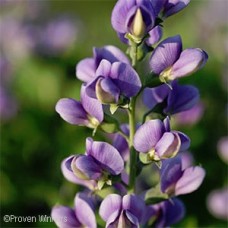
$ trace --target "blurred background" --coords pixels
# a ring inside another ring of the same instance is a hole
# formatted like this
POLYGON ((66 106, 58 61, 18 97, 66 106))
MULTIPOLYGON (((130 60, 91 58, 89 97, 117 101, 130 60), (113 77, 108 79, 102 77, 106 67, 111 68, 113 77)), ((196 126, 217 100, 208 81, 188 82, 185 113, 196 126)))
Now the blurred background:
MULTIPOLYGON (((115 1, 111 0, 40 1, 12 0, 0 0, 0 44, 1 48, 0 63, 0 168, 0 181, 1 227, 56 227, 53 223, 48 222, 24 223, 5 223, 2 219, 4 215, 29 216, 50 215, 51 207, 57 203, 72 205, 75 193, 80 190, 79 186, 74 185, 63 178, 60 168, 61 161, 67 156, 77 153, 84 153, 85 147, 85 138, 92 135, 90 129, 71 125, 62 120, 55 111, 55 104, 61 97, 71 97, 79 100, 81 82, 75 78, 75 66, 81 59, 92 56, 92 48, 112 44, 125 51, 127 47, 120 42, 111 26, 110 17, 115 1)), ((228 4, 226 0, 191 1, 188 7, 179 13, 167 19, 164 23, 164 38, 178 34, 182 36, 184 48, 193 47, 199 47, 207 51, 210 59, 204 68, 190 77, 181 80, 182 82, 197 86, 201 94, 201 103, 190 113, 174 118, 175 129, 183 131, 192 139, 191 150, 196 162, 206 169, 207 175, 200 189, 192 194, 181 197, 186 206, 187 215, 181 222, 173 227, 226 227, 227 223, 225 217, 212 208, 216 203, 210 202, 224 202, 225 198, 221 199, 222 192, 227 185, 227 155, 228 149, 227 136, 227 117, 228 113, 227 88, 228 24, 228 4)), ((227 210, 227 203, 223 211, 227 210)))

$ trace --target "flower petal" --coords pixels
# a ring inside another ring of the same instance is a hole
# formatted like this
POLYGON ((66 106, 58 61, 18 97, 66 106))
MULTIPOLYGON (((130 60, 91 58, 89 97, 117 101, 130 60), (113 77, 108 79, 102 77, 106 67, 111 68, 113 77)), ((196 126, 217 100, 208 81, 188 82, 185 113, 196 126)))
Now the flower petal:
POLYGON ((82 60, 77 64, 76 69, 76 77, 80 80, 84 82, 88 82, 92 81, 95 77, 96 68, 95 64, 95 60, 92 58, 87 58, 82 60))
POLYGON ((92 149, 90 155, 100 163, 101 163, 103 169, 104 169, 110 172, 111 174, 116 175, 120 174, 123 171, 124 167, 124 162, 119 152, 111 145, 105 142, 98 142, 94 141, 92 145, 92 149))
POLYGON ((102 104, 96 99, 89 97, 86 92, 86 88, 85 85, 82 85, 81 90, 81 99, 82 105, 83 107, 86 111, 91 117, 95 117, 100 123, 102 122, 104 118, 104 114, 102 104))
POLYGON ((96 220, 94 212, 91 207, 89 203, 86 201, 84 195, 82 198, 82 194, 77 194, 75 200, 75 211, 78 219, 83 226, 91 228, 95 228, 97 227, 96 222, 96 220))
POLYGON ((147 39, 146 40, 147 45, 152 46, 158 42, 160 42, 158 41, 162 38, 162 34, 163 32, 161 26, 157 26, 155 27, 151 30, 149 32, 149 38, 147 39))
POLYGON ((163 102, 168 95, 170 91, 170 88, 165 84, 162 85, 154 88, 146 88, 143 93, 143 101, 146 106, 151 109, 155 107, 156 104, 163 102))
POLYGON ((177 133, 173 132, 165 132, 162 137, 158 142, 155 147, 155 150, 161 159, 165 159, 173 157, 177 154, 180 148, 181 142, 179 137, 177 133))
POLYGON ((152 120, 148 121, 138 128, 138 129, 135 134, 134 139, 134 146, 137 151, 145 153, 149 151, 151 149, 155 147, 155 146, 162 136, 164 132, 165 131, 164 126, 161 120, 157 119, 158 120, 152 120))
POLYGON ((117 61, 123 62, 127 64, 130 64, 130 62, 126 55, 118 48, 114 46, 110 45, 108 45, 101 48, 94 48, 94 55, 96 66, 98 67, 101 61, 104 59, 108 60, 110 63, 119 62, 117 61))
POLYGON ((163 16, 166 18, 182 10, 183 9, 189 4, 190 0, 168 0, 166 4, 165 3, 164 12, 163 16))
POLYGON ((150 59, 150 66, 152 70, 154 73, 159 75, 160 73, 169 67, 170 67, 176 62, 180 55, 182 50, 182 43, 181 38, 178 34, 177 36, 171 37, 168 38, 161 42, 154 50, 152 55, 150 59))
POLYGON ((180 151, 186 151, 190 146, 191 141, 189 137, 185 134, 181 132, 177 131, 173 131, 173 132, 177 133, 181 141, 180 151))
POLYGON ((81 156, 77 156, 72 162, 72 169, 74 172, 74 174, 79 176, 80 179, 81 175, 80 176, 81 172, 85 178, 87 177, 88 179, 97 180, 102 176, 102 170, 100 166, 98 165, 93 157, 89 155, 88 156, 84 155, 79 155, 81 156), (79 172, 77 171, 78 169, 79 171, 79 172))
POLYGON ((199 99, 199 92, 197 88, 193 86, 187 85, 178 85, 176 82, 172 84, 173 89, 169 94, 167 101, 167 106, 164 110, 165 113, 169 114, 173 114, 191 109, 198 101, 199 99))
MULTIPOLYGON (((99 213, 103 220, 106 221, 108 220, 113 213, 118 212, 116 215, 116 217, 117 217, 119 213, 122 208, 122 199, 120 195, 114 194, 109 194, 102 202, 100 206, 99 213)), ((114 221, 116 218, 113 219, 113 220, 114 221)))
POLYGON ((100 63, 96 71, 96 76, 99 77, 99 76, 108 77, 110 75, 111 69, 112 64, 108 61, 104 59, 100 62, 100 63))
POLYGON ((90 189, 94 189, 94 188, 96 184, 94 181, 86 180, 79 179, 79 178, 75 176, 71 168, 71 164, 73 159, 75 156, 71 156, 63 160, 61 164, 61 168, 63 175, 67 180, 76 184, 79 184, 84 186, 90 189))
POLYGON ((126 23, 126 18, 130 10, 135 4, 135 0, 119 0, 116 4, 114 8, 113 9, 111 17, 111 22, 113 27, 117 32, 121 33, 125 33, 127 32, 126 23))
POLYGON ((175 195, 179 195, 186 194, 190 193, 198 189, 199 187, 202 183, 205 176, 205 170, 202 168, 198 166, 194 167, 190 167, 184 170, 182 177, 180 178, 176 184, 175 189, 175 195))
POLYGON ((89 123, 87 118, 87 114, 83 107, 81 103, 73 99, 67 98, 61 98, 57 103, 55 108, 56 110, 63 119, 67 122, 71 124, 78 125, 86 125, 89 123))
POLYGON ((63 228, 61 227, 67 228, 71 228, 80 227, 81 225, 76 216, 74 210, 68 207, 64 206, 56 206, 54 207, 53 207, 51 212, 51 216, 57 226, 63 228))
POLYGON ((141 87, 141 82, 139 77, 137 73, 131 66, 124 63, 118 62, 116 62, 112 64, 112 66, 110 76, 113 80, 113 81, 120 90, 123 95, 129 98, 136 95, 139 91, 141 87))
POLYGON ((179 59, 176 61, 172 68, 171 74, 172 80, 178 78, 182 77, 187 76, 202 68, 205 64, 208 58, 208 55, 202 50, 198 48, 193 49, 192 47, 191 49, 187 49, 182 52, 179 59))
POLYGON ((144 201, 139 197, 135 195, 125 195, 123 198, 123 209, 128 211, 132 214, 137 218, 139 222, 143 219, 143 217, 146 207, 144 201))

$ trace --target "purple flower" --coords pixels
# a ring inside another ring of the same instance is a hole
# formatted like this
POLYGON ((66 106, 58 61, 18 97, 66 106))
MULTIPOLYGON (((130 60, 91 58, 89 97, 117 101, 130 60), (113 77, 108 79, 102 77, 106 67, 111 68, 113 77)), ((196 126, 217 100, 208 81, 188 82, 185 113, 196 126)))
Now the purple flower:
POLYGON ((73 209, 62 205, 56 206, 52 208, 51 216, 54 221, 58 227, 63 228, 69 228, 82 227, 95 228, 97 227, 96 222, 96 220, 92 203, 90 199, 84 194, 80 193, 78 193, 75 198, 74 203, 75 205, 73 209))
POLYGON ((83 180, 93 180, 98 182, 105 183, 111 185, 110 178, 111 175, 120 175, 124 168, 124 161, 119 153, 114 147, 109 144, 105 142, 100 142, 94 141, 90 138, 87 138, 86 143, 86 151, 85 155, 77 155, 72 159, 71 164, 71 168, 76 177, 83 180))
POLYGON ((183 202, 176 198, 173 198, 172 201, 167 200, 163 202, 152 206, 148 206, 147 209, 147 216, 148 216, 147 220, 152 219, 150 220, 155 221, 151 224, 148 224, 151 226, 149 227, 160 228, 168 227, 180 221, 184 217, 185 213, 185 208, 183 202))
POLYGON ((163 113, 169 115, 175 114, 181 112, 186 111, 190 109, 195 106, 199 99, 199 92, 197 88, 193 86, 189 85, 179 85, 177 81, 176 80, 171 83, 172 89, 172 90, 166 85, 165 84, 154 88, 146 88, 144 91, 143 96, 143 100, 146 106, 151 109, 155 107, 158 104, 163 103, 163 113))
POLYGON ((88 95, 94 98, 97 98, 101 103, 106 104, 117 104, 121 101, 127 98, 130 98, 136 95, 139 91, 141 87, 141 82, 139 77, 136 71, 128 64, 121 62, 117 62, 111 63, 106 60, 102 60, 96 72, 96 78, 87 86, 86 91, 88 95))
POLYGON ((225 136, 221 138, 218 143, 217 146, 218 153, 220 157, 224 162, 228 164, 228 136, 225 136))
POLYGON ((145 35, 154 27, 155 23, 155 14, 152 2, 151 1, 143 0, 132 0, 128 1, 124 0, 119 0, 116 4, 113 10, 111 18, 112 25, 113 27, 119 35, 123 37, 128 34, 129 35, 130 35, 133 40, 137 42, 140 42, 145 35))
POLYGON ((137 151, 147 154, 147 161, 158 161, 169 158, 174 157, 180 149, 182 151, 187 149, 190 143, 190 139, 184 134, 180 132, 174 131, 170 131, 169 121, 168 116, 163 122, 158 119, 154 120, 150 120, 145 123, 139 127, 135 134, 134 139, 134 146, 137 151))
POLYGON ((90 127, 91 128, 95 128, 103 121, 104 115, 102 105, 99 101, 88 96, 85 91, 85 87, 86 86, 82 85, 81 90, 81 102, 75 100, 70 98, 63 98, 58 101, 56 105, 56 110, 64 120, 71 124, 90 127))
POLYGON ((183 9, 189 4, 190 0, 166 0, 164 6, 164 10, 163 8, 162 14, 163 18, 166 18, 174 14, 175 14, 183 9))
POLYGON ((170 81, 178 78, 187 76, 196 71, 204 66, 208 58, 206 52, 198 48, 192 48, 186 49, 182 52, 182 43, 181 38, 178 34, 177 36, 167 38, 158 45, 155 49, 150 59, 150 65, 152 72, 159 76, 161 81, 164 82, 170 81))
POLYGON ((139 224, 143 221, 143 217, 145 212, 145 204, 143 200, 135 195, 127 195, 123 196, 123 199, 120 195, 114 194, 109 194, 102 202, 99 211, 99 213, 102 218, 106 223, 106 228, 117 227, 125 228, 130 227, 139 227, 139 224))
POLYGON ((228 188, 226 187, 223 189, 215 190, 210 193, 207 199, 207 205, 208 209, 212 215, 214 215, 216 218, 228 220, 228 207, 227 209, 228 201, 228 188))
POLYGON ((205 176, 205 170, 199 166, 191 167, 183 167, 183 162, 181 161, 181 157, 177 156, 176 158, 169 159, 164 162, 161 171, 161 190, 162 192, 167 194, 170 196, 174 196, 186 194, 190 193, 198 189, 202 182, 205 176))
POLYGON ((78 79, 82 81, 87 83, 92 81, 96 78, 95 74, 97 69, 101 61, 101 60, 105 59, 111 63, 117 62, 119 61, 128 64, 130 64, 129 60, 126 56, 121 50, 114 46, 108 45, 110 46, 105 46, 101 48, 93 48, 93 57, 84 59, 79 62, 76 67, 76 75, 78 79))
POLYGON ((145 41, 148 46, 152 46, 158 42, 159 42, 162 37, 162 28, 161 26, 157 26, 155 27, 151 30, 149 32, 149 36, 145 41))

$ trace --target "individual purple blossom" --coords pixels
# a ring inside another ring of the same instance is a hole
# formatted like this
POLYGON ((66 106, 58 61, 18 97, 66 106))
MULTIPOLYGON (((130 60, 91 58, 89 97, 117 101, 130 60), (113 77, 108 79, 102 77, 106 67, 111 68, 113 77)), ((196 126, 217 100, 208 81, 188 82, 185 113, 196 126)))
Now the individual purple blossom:
POLYGON ((97 98, 101 103, 106 104, 118 104, 123 99, 128 98, 128 99, 136 95, 139 91, 141 87, 141 82, 139 77, 136 71, 128 64, 121 62, 117 62, 111 63, 106 60, 102 60, 99 66, 96 71, 96 78, 87 86, 86 91, 88 95, 94 98, 97 98))
POLYGON ((96 222, 93 205, 91 199, 86 196, 86 195, 82 193, 78 193, 75 198, 74 202, 74 206, 73 210, 72 208, 60 205, 53 207, 51 212, 51 216, 55 223, 59 228, 69 228, 82 227, 95 228, 97 227, 96 222))
POLYGON ((105 59, 111 63, 118 62, 122 62, 128 64, 130 64, 129 60, 125 54, 118 48, 114 46, 109 45, 101 48, 93 48, 93 57, 91 58, 86 58, 82 60, 77 64, 76 69, 76 75, 78 79, 82 81, 87 83, 92 81, 96 78, 95 74, 97 69, 101 61, 101 60, 105 59))
POLYGON ((207 207, 211 214, 217 218, 220 219, 228 220, 228 206, 227 208, 228 202, 228 187, 225 187, 225 188, 212 191, 207 198, 207 207))
POLYGON ((135 195, 126 195, 122 197, 120 195, 114 194, 110 194, 103 200, 100 206, 99 213, 102 218, 106 223, 106 228, 116 227, 120 228, 135 227, 139 227, 139 224, 143 223, 143 218, 145 211, 145 204, 143 200, 137 196, 135 195))
POLYGON ((109 177, 112 175, 120 175, 124 168, 124 162, 119 152, 111 145, 105 142, 94 141, 90 138, 86 138, 86 150, 85 155, 75 155, 71 162, 71 167, 72 171, 76 176, 78 178, 84 180, 93 180, 98 182, 101 181, 110 185, 111 185, 109 177))
POLYGON ((161 183, 161 190, 162 192, 167 194, 172 197, 172 196, 176 196, 190 193, 198 189, 202 183, 205 176, 205 171, 202 167, 198 166, 192 167, 184 167, 180 156, 177 156, 177 157, 164 161, 163 164, 161 171, 161 175, 160 179, 161 183))
POLYGON ((98 100, 90 97, 86 94, 84 85, 82 85, 81 90, 81 101, 79 101, 69 98, 63 98, 58 101, 56 105, 56 110, 62 118, 66 121, 71 124, 82 126, 86 126, 91 128, 95 128, 103 121, 104 117, 104 115, 102 105, 98 100))
POLYGON ((177 36, 167 38, 160 43, 154 50, 150 59, 150 65, 151 69, 154 74, 159 75, 160 80, 163 82, 171 81, 175 79, 187 76, 198 70, 204 66, 208 58, 206 52, 198 48, 189 48, 182 51, 182 43, 181 38, 178 34, 177 36))
POLYGON ((228 164, 228 136, 225 136, 221 138, 218 142, 217 146, 218 154, 223 161, 228 164))
POLYGON ((124 0, 119 0, 114 7, 111 18, 112 25, 113 27, 119 35, 120 36, 124 37, 125 35, 130 34, 131 36, 136 42, 140 42, 145 35, 154 27, 155 23, 155 14, 152 2, 151 1, 143 0, 132 0, 128 1, 124 0))
POLYGON ((147 88, 144 90, 143 97, 143 101, 146 106, 151 109, 152 109, 158 104, 162 104, 163 102, 163 113, 168 115, 172 115, 178 113, 189 110, 195 106, 199 100, 199 92, 197 88, 193 86, 189 85, 180 85, 175 79, 171 84, 172 89, 171 89, 165 84, 158 86, 154 88, 147 88))
POLYGON ((134 146, 137 151, 143 153, 147 153, 147 161, 158 161, 169 158, 174 157, 180 150, 183 151, 189 147, 190 143, 190 139, 183 133, 176 131, 171 131, 169 124, 169 118, 167 117, 163 122, 158 119, 148 121, 139 127, 135 134, 134 139, 134 146))
POLYGON ((185 212, 185 208, 183 202, 176 198, 173 198, 172 201, 167 200, 162 202, 158 204, 152 205, 147 207, 147 211, 146 218, 144 219, 149 220, 150 218, 153 222, 154 223, 150 224, 149 223, 150 227, 159 228, 169 227, 174 224, 178 222, 182 219, 184 218, 185 212))

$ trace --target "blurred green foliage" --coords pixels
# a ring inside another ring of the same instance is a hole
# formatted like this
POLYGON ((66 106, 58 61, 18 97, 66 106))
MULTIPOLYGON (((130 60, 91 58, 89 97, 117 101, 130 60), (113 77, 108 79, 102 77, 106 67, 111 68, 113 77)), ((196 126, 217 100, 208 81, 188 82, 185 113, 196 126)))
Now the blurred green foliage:
MULTIPOLYGON (((1 210, 1 227, 56 227, 51 223, 4 223, 2 218, 5 214, 9 215, 28 216, 49 215, 52 206, 58 203, 73 205, 74 194, 82 188, 70 183, 63 178, 60 169, 61 160, 74 153, 83 153, 85 149, 85 138, 91 135, 92 131, 86 128, 69 125, 60 118, 55 111, 55 104, 61 97, 71 97, 79 100, 80 87, 81 83, 75 78, 75 66, 80 59, 92 56, 92 47, 99 47, 109 44, 116 45, 124 51, 127 47, 120 42, 111 26, 110 17, 115 1, 109 0, 77 1, 45 1, 49 8, 44 13, 48 14, 49 20, 56 15, 71 15, 78 24, 77 39, 73 47, 55 56, 49 56, 34 52, 29 57, 13 63, 14 67, 11 91, 18 101, 19 109, 15 117, 6 121, 1 121, 1 133, 0 180, 1 192, 0 196, 1 210)), ((227 133, 227 84, 224 83, 227 72, 226 61, 227 53, 224 47, 227 28, 223 19, 211 26, 211 10, 208 6, 212 1, 194 1, 183 11, 165 21, 163 38, 177 34, 182 36, 184 47, 199 47, 207 51, 209 55, 209 60, 205 68, 188 78, 181 80, 181 82, 195 85, 199 88, 205 108, 204 116, 195 126, 184 126, 178 129, 189 135, 192 141, 191 151, 194 155, 197 164, 201 164, 206 170, 207 174, 205 181, 198 191, 180 198, 185 202, 187 210, 187 216, 182 222, 174 227, 226 227, 226 222, 215 219, 206 209, 206 198, 211 190, 224 186, 227 175, 227 167, 218 157, 216 148, 218 140, 227 133), (207 31, 208 37, 203 37, 207 31)), ((6 6, 2 4, 1 15, 6 11, 14 11, 16 6, 16 0, 6 6)), ((216 4, 225 4, 225 0, 221 0, 216 4)), ((219 17, 220 11, 215 13, 219 17)), ((95 138, 102 138, 99 134, 95 138)))

